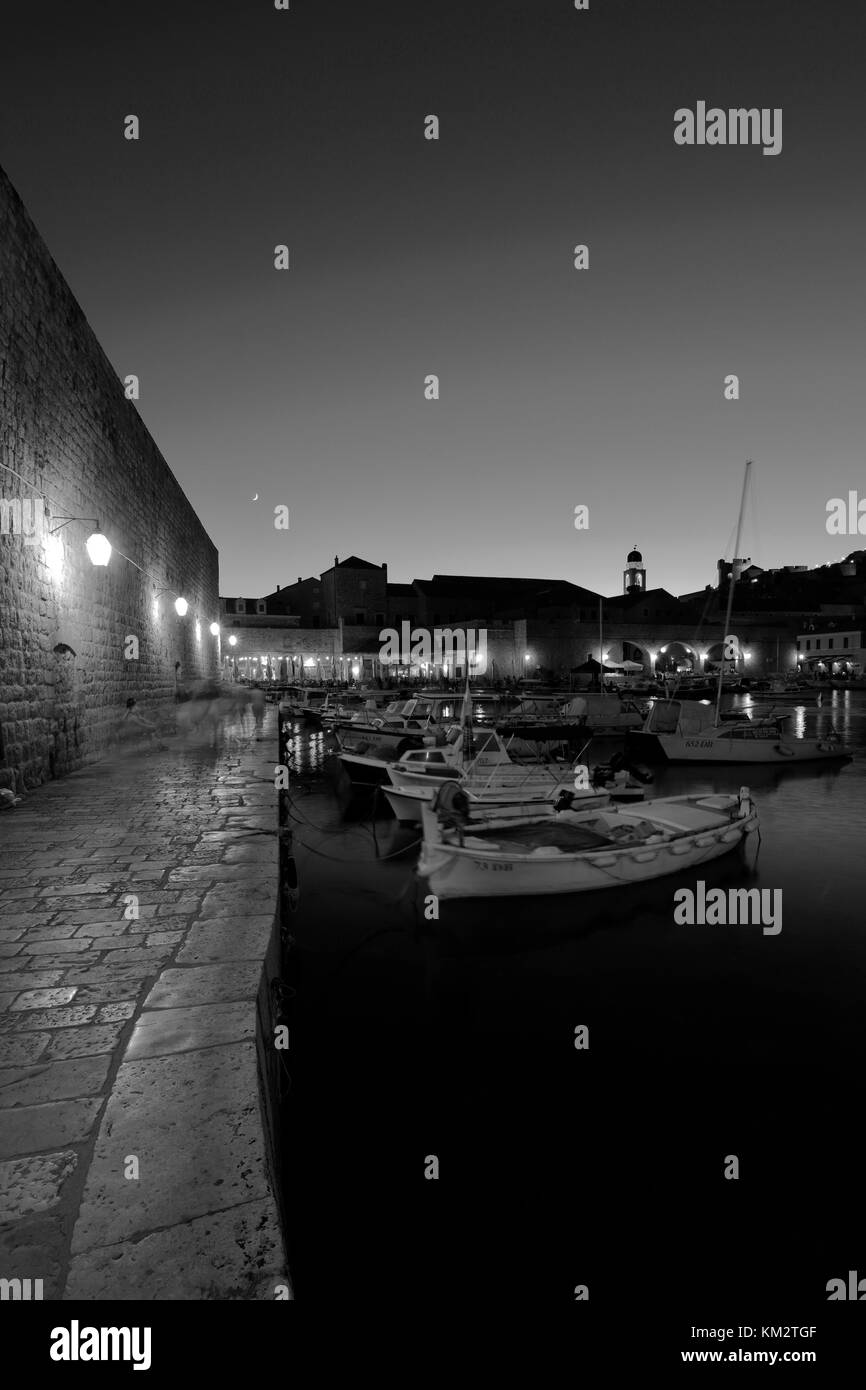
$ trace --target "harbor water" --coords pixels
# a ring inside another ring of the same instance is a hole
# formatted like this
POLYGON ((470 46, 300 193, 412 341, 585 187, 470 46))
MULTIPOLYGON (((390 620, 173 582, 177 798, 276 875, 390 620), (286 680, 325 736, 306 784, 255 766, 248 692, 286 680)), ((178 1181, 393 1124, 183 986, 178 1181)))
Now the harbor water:
MULTIPOLYGON (((791 718, 795 730, 827 734, 832 723, 855 756, 851 763, 829 767, 659 767, 647 796, 750 788, 760 816, 760 834, 721 860, 648 885, 573 896, 441 902, 437 921, 425 914, 426 885, 415 875, 419 831, 399 827, 378 802, 352 797, 327 735, 298 723, 293 737, 292 824, 301 895, 290 925, 298 986, 291 1100, 286 1114, 288 1240, 299 1295, 424 1303, 449 1298, 567 1304, 581 1282, 615 1298, 669 1299, 672 1281, 696 1281, 709 1298, 736 1283, 744 1296, 772 1291, 819 1306, 827 1279, 863 1260, 862 1131, 866 967, 866 693, 838 692, 791 718), (769 935, 760 924, 680 925, 674 919, 674 892, 713 887, 781 891, 781 930, 769 935), (723 1177, 730 1155, 739 1161, 739 1181, 723 1177), (579 1028, 588 1029, 588 1047, 574 1046, 579 1028)), ((606 738, 588 758, 604 762, 621 744, 606 738)))

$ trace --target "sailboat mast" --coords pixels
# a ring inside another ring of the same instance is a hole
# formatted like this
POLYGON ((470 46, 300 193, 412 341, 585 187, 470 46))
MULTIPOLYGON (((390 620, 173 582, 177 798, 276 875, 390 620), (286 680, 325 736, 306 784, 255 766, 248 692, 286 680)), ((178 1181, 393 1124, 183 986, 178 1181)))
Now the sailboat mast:
POLYGON ((714 723, 718 727, 724 674, 725 653, 731 618, 736 580, 736 564, 739 553, 749 477, 752 464, 751 460, 747 460, 744 475, 730 580, 723 638, 722 658, 720 663, 714 723))

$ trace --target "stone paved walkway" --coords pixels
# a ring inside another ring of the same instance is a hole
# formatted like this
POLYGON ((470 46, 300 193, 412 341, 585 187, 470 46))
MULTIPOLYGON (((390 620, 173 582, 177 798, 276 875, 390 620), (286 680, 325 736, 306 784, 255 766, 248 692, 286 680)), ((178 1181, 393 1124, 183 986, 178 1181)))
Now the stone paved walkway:
POLYGON ((274 1298, 275 1284, 288 1284, 274 1198, 269 1183, 259 1101, 255 1036, 257 995, 277 901, 276 792, 276 711, 270 709, 262 743, 245 734, 214 750, 169 740, 169 750, 128 755, 39 788, 0 820, 0 1277, 44 1279, 44 1298, 274 1298))

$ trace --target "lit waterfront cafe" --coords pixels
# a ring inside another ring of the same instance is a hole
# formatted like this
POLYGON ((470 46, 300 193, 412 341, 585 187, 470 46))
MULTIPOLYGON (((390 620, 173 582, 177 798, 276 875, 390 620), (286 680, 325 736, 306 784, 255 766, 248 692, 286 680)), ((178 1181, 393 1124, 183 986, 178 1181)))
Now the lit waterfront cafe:
POLYGON ((404 665, 382 662, 377 654, 361 652, 314 654, 301 651, 286 654, 276 650, 236 653, 230 637, 223 647, 223 673, 226 680, 257 683, 272 683, 277 686, 310 684, 349 683, 369 684, 378 678, 438 680, 440 676, 463 676, 465 666, 449 662, 442 665, 427 663, 404 665))
MULTIPOLYGON (((404 680, 408 678, 437 682, 441 679, 464 676, 466 658, 459 646, 440 660, 399 662, 383 650, 380 627, 341 625, 337 628, 301 628, 293 619, 256 613, 237 618, 230 610, 224 616, 226 625, 221 634, 221 660, 224 679, 282 686, 309 684, 371 684, 380 679, 404 680)), ((499 663, 504 673, 531 674, 528 665, 521 671, 513 659, 514 633, 507 631, 508 664, 499 663)), ((468 657, 471 674, 484 675, 485 661, 473 648, 468 657)), ((497 662, 491 661, 491 676, 497 677, 497 662)), ((493 645, 501 659, 504 653, 493 645)))
POLYGON ((317 653, 298 651, 288 653, 272 649, 238 653, 233 650, 230 636, 223 649, 223 667, 225 677, 230 680, 286 685, 364 682, 374 679, 380 672, 380 662, 368 653, 317 653))
POLYGON ((831 678, 859 678, 863 676, 865 655, 862 630, 830 630, 824 631, 810 630, 798 635, 796 644, 798 668, 805 673, 831 678))

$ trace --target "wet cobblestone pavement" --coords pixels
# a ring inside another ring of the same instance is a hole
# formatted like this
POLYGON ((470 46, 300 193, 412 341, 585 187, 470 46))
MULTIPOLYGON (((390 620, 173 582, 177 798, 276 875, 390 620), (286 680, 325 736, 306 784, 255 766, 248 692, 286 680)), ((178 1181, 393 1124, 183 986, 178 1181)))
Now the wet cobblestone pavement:
POLYGON ((262 742, 236 731, 216 748, 174 738, 160 749, 109 760, 37 789, 0 821, 0 1277, 43 1279, 45 1298, 273 1298, 274 1283, 285 1278, 282 1245, 266 1166, 256 1067, 256 998, 276 907, 276 711, 269 710, 262 742))

